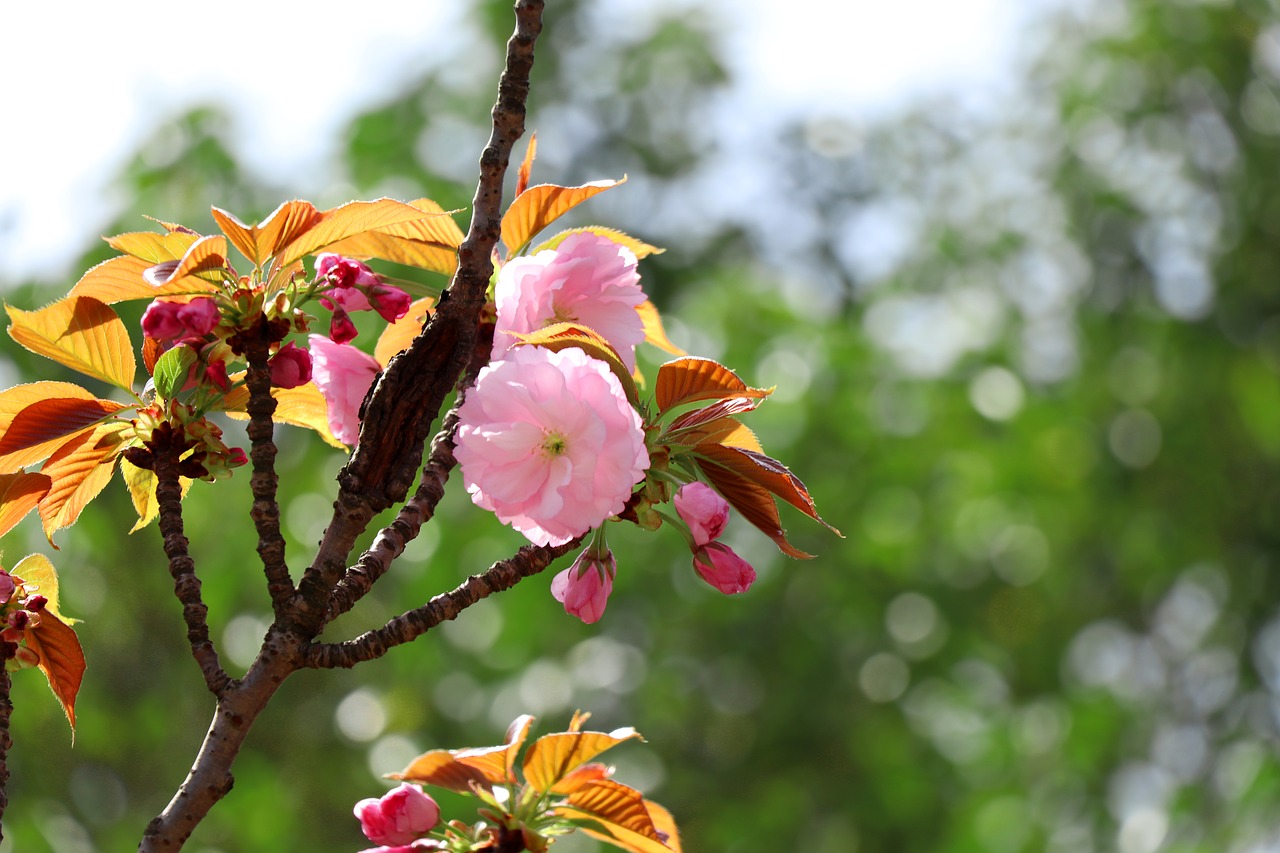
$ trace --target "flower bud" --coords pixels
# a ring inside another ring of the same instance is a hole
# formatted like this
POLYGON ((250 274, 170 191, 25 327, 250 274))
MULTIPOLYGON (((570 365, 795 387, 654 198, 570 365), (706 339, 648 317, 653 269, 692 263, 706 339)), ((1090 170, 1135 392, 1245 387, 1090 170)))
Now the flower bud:
POLYGON ((269 363, 272 386, 288 389, 298 387, 311 380, 312 364, 310 353, 291 341, 278 350, 269 363))
POLYGON ((367 838, 375 843, 388 846, 402 846, 411 844, 415 839, 429 831, 439 822, 439 807, 430 796, 417 787, 403 782, 399 787, 378 798, 369 798, 359 801, 354 808, 354 814, 360 821, 362 830, 367 838))
POLYGON ((694 556, 694 567, 701 578, 723 593, 730 594, 745 592, 756 579, 756 574, 752 566, 745 561, 730 548, 722 543, 712 542, 699 549, 694 556))
POLYGON ((577 617, 588 624, 598 621, 603 615, 616 573, 616 561, 611 551, 606 549, 603 558, 591 552, 593 548, 589 547, 582 552, 571 566, 557 575, 552 581, 551 590, 553 597, 564 605, 566 612, 577 617))

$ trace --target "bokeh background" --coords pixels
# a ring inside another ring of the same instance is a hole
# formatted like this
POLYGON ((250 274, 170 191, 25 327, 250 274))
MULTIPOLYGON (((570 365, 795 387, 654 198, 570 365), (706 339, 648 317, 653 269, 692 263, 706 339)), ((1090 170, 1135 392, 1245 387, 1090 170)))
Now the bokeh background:
MULTIPOLYGON (((604 620, 588 627, 565 615, 536 577, 413 644, 352 672, 303 672, 285 685, 236 765, 236 787, 189 842, 191 851, 359 850, 363 843, 349 808, 419 750, 496 743, 510 718, 529 711, 550 731, 582 707, 604 728, 635 724, 650 741, 617 750, 618 773, 676 812, 689 851, 1251 851, 1280 851, 1280 577, 1280 167, 1280 5, 1266 0, 1103 0, 1041 5, 1018 24, 1015 55, 994 86, 955 87, 862 111, 851 107, 866 75, 760 120, 743 81, 785 74, 767 50, 745 56, 736 27, 754 6, 611 4, 630 12, 609 20, 595 3, 555 0, 534 72, 530 125, 540 131, 536 179, 567 184, 628 174, 628 185, 592 200, 574 222, 603 222, 668 248, 641 266, 674 340, 779 391, 749 419, 766 448, 801 475, 843 541, 784 507, 791 538, 819 559, 792 563, 739 520, 729 538, 761 574, 750 593, 728 600, 696 580, 679 536, 618 530, 619 578, 604 620)), ((155 530, 125 536, 134 519, 123 489, 114 483, 52 551, 29 521, 3 543, 8 564, 33 549, 53 555, 89 661, 75 745, 39 676, 17 676, 9 800, 0 852, 128 850, 186 773, 212 706, 189 655, 155 530)), ((449 208, 468 205, 509 15, 507 3, 475 1, 453 15, 440 59, 407 65, 351 118, 313 129, 325 93, 307 90, 307 67, 343 50, 340 19, 328 39, 299 46, 297 138, 323 134, 320 159, 276 175, 237 143, 237 125, 221 102, 137 120, 142 138, 101 196, 85 194, 100 234, 139 229, 142 213, 208 230, 210 203, 255 219, 295 194, 326 206, 351 198, 431 196, 449 208)), ((233 667, 250 660, 270 614, 247 525, 247 477, 192 489, 186 519, 216 633, 233 667)), ((353 636, 507 555, 520 540, 455 492, 405 558, 331 634, 353 636)), ((308 434, 281 429, 284 517, 295 573, 320 535, 340 458, 308 434)), ((24 308, 49 302, 109 251, 68 227, 47 266, 5 279, 5 300, 24 308)), ((199 39, 183 44, 140 41, 133 49, 170 52, 175 70, 195 62, 252 62, 251 50, 199 39)), ((6 381, 62 375, 5 340, 6 381)), ((8 235, 60 226, 8 219, 8 235)), ((799 3, 794 13, 816 34, 824 19, 799 3)))

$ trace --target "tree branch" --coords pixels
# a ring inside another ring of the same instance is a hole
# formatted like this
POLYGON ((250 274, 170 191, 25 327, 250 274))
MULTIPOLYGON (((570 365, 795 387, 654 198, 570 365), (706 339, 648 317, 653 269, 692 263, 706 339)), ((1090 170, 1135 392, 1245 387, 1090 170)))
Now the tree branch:
POLYGON ((471 576, 453 591, 435 596, 426 604, 392 619, 383 627, 342 643, 317 644, 304 649, 302 665, 315 668, 350 668, 358 663, 380 657, 391 648, 412 641, 440 623, 457 617, 463 610, 494 593, 511 588, 522 579, 538 574, 556 559, 577 547, 584 537, 579 537, 560 546, 525 546, 512 557, 494 564, 484 573, 471 576))
POLYGON ((201 584, 195 572, 195 564, 188 552, 188 541, 184 534, 179 473, 179 457, 185 448, 184 437, 174 432, 168 423, 163 423, 154 430, 152 445, 155 475, 157 479, 156 496, 159 513, 159 525, 176 595, 183 606, 183 616, 192 653, 203 674, 208 689, 216 696, 221 696, 232 682, 220 664, 218 654, 210 638, 207 623, 207 608, 201 598, 201 584))
POLYGON ((351 458, 338 477, 339 487, 333 519, 312 566, 306 570, 294 600, 295 618, 303 631, 315 637, 323 624, 332 591, 346 570, 346 560, 356 539, 376 513, 404 499, 421 463, 423 447, 445 400, 470 360, 492 267, 491 255, 500 237, 503 182, 513 146, 523 132, 535 42, 541 30, 542 0, 521 0, 515 5, 516 29, 507 46, 506 65, 499 83, 490 139, 480 158, 480 173, 469 231, 459 250, 458 267, 429 322, 411 346, 392 360, 375 384, 365 408, 358 444, 351 458))
MULTIPOLYGON (((10 695, 11 687, 11 677, 6 667, 0 661, 0 820, 8 806, 7 791, 7 783, 10 775, 7 762, 9 750, 12 746, 12 739, 10 733, 10 722, 13 708, 10 695)), ((0 821, 0 839, 3 839, 3 825, 0 821)))
POLYGON ((270 392, 269 348, 273 340, 273 328, 263 316, 254 328, 237 336, 244 349, 247 362, 246 383, 250 395, 246 410, 249 415, 247 433, 251 443, 250 461, 254 464, 249 484, 254 498, 251 514, 258 536, 257 551, 261 559, 273 608, 277 616, 281 614, 295 591, 285 560, 285 542, 280 530, 280 509, 276 499, 278 480, 274 467, 277 449, 273 441, 273 414, 278 404, 270 392))

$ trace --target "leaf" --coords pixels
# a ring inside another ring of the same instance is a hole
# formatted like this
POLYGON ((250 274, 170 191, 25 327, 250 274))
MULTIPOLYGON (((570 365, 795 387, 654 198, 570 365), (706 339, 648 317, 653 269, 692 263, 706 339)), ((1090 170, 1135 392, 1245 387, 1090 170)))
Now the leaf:
POLYGON ((569 794, 584 786, 609 777, 612 772, 612 768, 601 763, 590 762, 581 765, 565 775, 550 789, 552 793, 563 795, 569 794))
POLYGON ((0 475, 0 537, 7 533, 33 509, 50 487, 51 479, 45 474, 26 472, 20 472, 0 475))
POLYGON ((93 399, 86 400, 78 397, 45 399, 30 404, 15 416, 0 438, 0 473, 10 473, 43 460, 65 443, 70 438, 126 407, 116 401, 93 399))
POLYGON ((73 524, 86 504, 100 493, 109 481, 114 470, 114 463, 119 451, 119 433, 129 425, 117 422, 100 425, 73 438, 56 451, 42 467, 40 472, 49 475, 53 484, 38 506, 45 533, 52 545, 52 533, 73 524))
POLYGON ((454 755, 460 762, 472 766, 484 773, 486 779, 498 784, 509 784, 517 781, 514 772, 515 761, 535 718, 530 715, 520 715, 508 727, 504 745, 500 746, 460 750, 455 750, 454 755))
MULTIPOLYGON (((604 237, 631 250, 638 260, 653 254, 662 254, 665 250, 642 241, 619 230, 596 225, 580 227, 573 228, 562 231, 535 247, 533 253, 556 248, 567 238, 574 234, 588 232, 604 237)), ((685 354, 681 352, 675 354, 685 354)))
POLYGON ((384 226, 329 244, 325 250, 356 259, 376 258, 429 270, 451 276, 457 265, 457 250, 465 238, 451 214, 429 199, 419 199, 406 204, 430 216, 384 226))
POLYGON ((129 391, 136 368, 132 345, 127 331, 113 309, 95 298, 84 296, 74 296, 65 298, 37 311, 28 312, 5 305, 11 321, 8 334, 18 343, 29 350, 83 373, 129 391))
POLYGON ((180 391, 187 381, 191 366, 199 359, 193 347, 181 345, 172 347, 161 355, 156 361, 153 368, 153 375, 156 391, 162 398, 171 399, 180 391))
POLYGON ((44 611, 52 614, 68 624, 74 624, 80 620, 66 618, 59 610, 59 583, 56 570, 48 558, 41 554, 35 553, 24 558, 10 570, 10 574, 20 577, 26 586, 44 596, 48 600, 44 611))
POLYGON ((638 393, 635 380, 626 369, 617 353, 604 338, 588 327, 569 323, 556 323, 528 334, 511 332, 521 345, 540 346, 553 351, 569 348, 580 348, 589 356, 604 361, 619 380, 628 400, 634 405, 638 405, 638 393))
POLYGON ((655 385, 655 400, 661 414, 673 407, 702 400, 716 400, 732 397, 763 398, 770 395, 774 389, 758 389, 749 387, 731 370, 710 359, 688 356, 664 363, 659 369, 655 385))
POLYGON ((107 244, 117 251, 147 262, 152 265, 172 260, 180 260, 194 242, 200 238, 196 234, 171 231, 163 234, 155 232, 133 232, 106 238, 107 244))
POLYGON ((408 348, 412 341, 422 330, 424 323, 436 301, 434 297, 424 297, 413 302, 405 316, 387 325, 375 345, 374 358, 384 369, 392 357, 408 348))
POLYGON ((86 666, 82 649, 74 630, 51 613, 42 614, 40 627, 27 630, 24 635, 26 644, 39 658, 38 667, 44 674, 52 691, 62 706, 74 735, 75 725, 75 703, 86 666))
MULTIPOLYGON (((276 265, 285 265, 309 255, 332 247, 342 241, 373 231, 400 225, 412 226, 437 219, 448 220, 454 232, 458 228, 449 215, 439 210, 436 204, 427 200, 423 208, 388 198, 372 201, 354 201, 323 212, 312 226, 272 252, 277 254, 276 265)), ((429 242, 437 230, 425 225, 420 228, 408 227, 400 231, 389 231, 394 235, 429 242)), ((447 233, 448 225, 439 234, 447 233)))
POLYGON ((515 191, 515 197, 519 196, 525 191, 529 184, 532 166, 536 156, 536 145, 537 141, 536 130, 530 136, 525 155, 519 169, 515 191))
POLYGON ((553 789, 562 779, 576 768, 616 745, 631 739, 639 739, 640 735, 631 727, 608 733, 591 731, 556 733, 545 735, 537 739, 529 748, 523 760, 524 777, 536 790, 544 792, 553 789))
POLYGON ((511 257, 523 249, 535 235, 572 208, 592 197, 625 182, 625 177, 618 181, 604 180, 573 187, 546 184, 530 187, 515 199, 502 218, 501 227, 501 239, 507 250, 507 257, 511 257))
MULTIPOLYGON (((148 526, 158 515, 158 503, 155 496, 157 478, 152 471, 136 467, 126 459, 121 456, 120 467, 122 477, 129 492, 133 506, 138 516, 138 520, 129 532, 131 534, 148 526)), ((184 499, 193 481, 185 477, 180 477, 181 494, 184 499)))
POLYGON ((473 783, 487 788, 494 784, 482 771, 471 765, 457 761, 452 750, 433 750, 416 757, 402 772, 389 774, 387 778, 434 785, 459 793, 466 794, 471 792, 473 783))
POLYGON ((757 408, 761 400, 744 397, 731 397, 714 402, 707 406, 687 412, 674 419, 668 428, 667 434, 674 437, 678 436, 684 443, 701 443, 687 441, 686 431, 735 415, 744 413, 757 408))
POLYGON ((166 261, 151 268, 144 274, 144 279, 156 288, 174 288, 181 285, 184 292, 217 291, 218 283, 233 275, 228 268, 227 251, 227 239, 219 234, 198 238, 178 261, 166 261))
MULTIPOLYGON (((334 436, 328 424, 327 406, 323 396, 313 381, 291 389, 271 388, 272 395, 277 401, 277 407, 273 415, 273 422, 288 424, 316 431, 327 444, 339 449, 347 449, 345 445, 334 436)), ((249 396, 247 388, 241 385, 228 393, 212 408, 225 412, 229 417, 239 420, 248 420, 246 409, 249 396)), ((243 373, 230 377, 233 383, 243 379, 243 373)))
POLYGON ((673 355, 682 356, 687 353, 671 342, 667 336, 656 306, 651 301, 647 300, 636 307, 641 318, 645 335, 645 341, 673 355))
POLYGON ((679 830, 669 810, 654 801, 645 799, 645 804, 656 829, 663 838, 666 846, 675 853, 682 853, 682 848, 679 837, 679 830))
MULTIPOLYGON (((680 438, 694 444, 711 443, 750 450, 763 454, 763 449, 753 431, 748 428, 734 417, 723 417, 702 423, 687 433, 682 434, 680 438)), ((713 405, 689 414, 700 414, 714 408, 713 405)), ((739 400, 744 398, 731 398, 739 400)))
POLYGON ((16 415, 33 403, 43 400, 57 397, 95 400, 96 396, 89 391, 73 383, 45 380, 12 387, 0 393, 0 433, 7 431, 16 415))
POLYGON ((842 535, 838 530, 825 522, 817 513, 815 504, 803 483, 782 463, 762 453, 737 447, 730 447, 714 444, 701 444, 694 450, 707 459, 765 487, 771 492, 794 506, 838 535, 842 535))
POLYGON ((262 223, 249 227, 233 215, 216 207, 211 208, 213 217, 223 232, 235 247, 257 267, 262 266, 266 260, 316 224, 322 215, 310 202, 295 200, 280 205, 262 223))
POLYGON ((611 780, 603 780, 583 787, 569 796, 567 806, 556 807, 556 815, 579 823, 585 833, 636 853, 669 853, 673 849, 664 843, 647 808, 648 803, 639 791, 611 780))

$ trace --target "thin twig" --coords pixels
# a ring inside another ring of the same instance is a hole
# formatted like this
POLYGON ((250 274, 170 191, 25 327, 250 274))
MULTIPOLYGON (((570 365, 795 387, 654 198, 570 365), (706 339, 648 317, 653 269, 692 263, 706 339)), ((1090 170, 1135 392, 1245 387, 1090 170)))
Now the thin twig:
POLYGON ((280 511, 277 499, 278 476, 274 468, 277 449, 273 440, 273 414, 278 404, 270 391, 269 347, 272 341, 270 325, 263 316, 253 329, 238 336, 243 344, 247 362, 246 385, 249 391, 249 399, 246 410, 249 415, 247 434, 251 442, 250 459, 253 465, 250 486, 254 499, 251 515, 258 537, 257 551, 261 559, 273 608, 277 616, 281 614, 295 591, 285 559, 285 542, 280 529, 280 511))
POLYGON ((207 608, 201 598, 201 583, 196 574, 194 561, 188 553, 188 541, 184 534, 179 473, 179 458, 184 448, 183 437, 172 430, 168 424, 161 424, 153 434, 154 472, 157 478, 156 497, 159 514, 159 525, 176 595, 183 606, 183 616, 192 653, 203 674, 208 689, 216 696, 221 696, 233 681, 220 665, 218 653, 210 638, 207 622, 207 608))
POLYGON ((11 687, 11 677, 7 669, 0 661, 0 840, 4 839, 2 819, 8 804, 7 791, 7 783, 9 778, 8 759, 8 752, 12 745, 12 739, 10 733, 10 722, 13 709, 10 693, 11 687))
POLYGON ((358 663, 380 657, 393 647, 410 642, 442 622, 456 618, 463 610, 494 593, 508 589, 523 579, 540 573, 556 559, 577 547, 583 541, 581 536, 560 546, 525 546, 511 558, 496 563, 482 574, 471 576, 453 591, 435 596, 425 605, 397 616, 382 627, 346 642, 314 645, 304 651, 303 665, 316 668, 350 668, 358 663))

